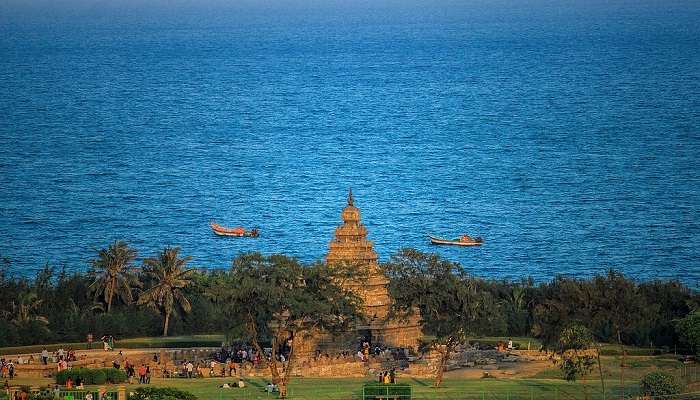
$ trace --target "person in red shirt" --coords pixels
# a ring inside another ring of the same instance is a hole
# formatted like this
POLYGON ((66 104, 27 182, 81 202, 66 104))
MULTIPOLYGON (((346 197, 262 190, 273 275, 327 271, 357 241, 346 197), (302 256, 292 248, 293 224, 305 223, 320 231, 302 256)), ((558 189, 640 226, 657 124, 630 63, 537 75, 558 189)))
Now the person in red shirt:
POLYGON ((145 384, 146 382, 146 368, 144 364, 141 365, 138 370, 139 378, 139 382, 141 385, 141 383, 145 384))

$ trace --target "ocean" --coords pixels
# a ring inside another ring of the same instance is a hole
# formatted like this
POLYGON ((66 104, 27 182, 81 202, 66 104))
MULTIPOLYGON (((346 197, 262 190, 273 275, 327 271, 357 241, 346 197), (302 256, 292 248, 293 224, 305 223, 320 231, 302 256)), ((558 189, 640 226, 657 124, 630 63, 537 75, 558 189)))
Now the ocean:
POLYGON ((8 273, 29 277, 45 265, 84 271, 99 249, 120 238, 139 250, 140 257, 152 256, 164 246, 180 246, 195 268, 229 268, 234 257, 242 252, 285 253, 309 263, 324 258, 350 187, 382 262, 404 246, 439 254, 486 278, 551 280, 557 274, 585 277, 615 268, 636 279, 678 279, 697 289, 700 277, 700 1, 590 1, 292 2, 142 1, 24 2, 9 0, 0 6, 0 255, 11 260, 8 273), (485 238, 481 248, 431 246, 426 235, 453 237, 464 233, 485 238), (217 238, 208 227, 211 219, 228 226, 259 227, 260 238, 217 238))

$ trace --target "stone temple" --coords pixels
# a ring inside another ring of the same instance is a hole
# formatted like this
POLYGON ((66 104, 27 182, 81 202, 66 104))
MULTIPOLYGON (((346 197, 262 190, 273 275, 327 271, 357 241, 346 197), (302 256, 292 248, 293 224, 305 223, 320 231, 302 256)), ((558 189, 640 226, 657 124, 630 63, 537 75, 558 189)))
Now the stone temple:
POLYGON ((373 243, 367 239, 367 229, 361 222, 360 210, 355 206, 351 190, 348 195, 347 204, 341 214, 343 224, 336 228, 334 237, 330 242, 326 262, 331 267, 340 263, 345 263, 353 268, 360 268, 359 279, 343 284, 363 300, 363 310, 367 320, 357 324, 355 331, 339 337, 319 339, 314 346, 318 349, 355 349, 361 340, 369 340, 372 344, 395 348, 402 347, 417 350, 419 340, 422 335, 418 315, 403 321, 393 320, 388 316, 393 302, 388 290, 388 280, 379 267, 377 254, 374 250, 373 243))

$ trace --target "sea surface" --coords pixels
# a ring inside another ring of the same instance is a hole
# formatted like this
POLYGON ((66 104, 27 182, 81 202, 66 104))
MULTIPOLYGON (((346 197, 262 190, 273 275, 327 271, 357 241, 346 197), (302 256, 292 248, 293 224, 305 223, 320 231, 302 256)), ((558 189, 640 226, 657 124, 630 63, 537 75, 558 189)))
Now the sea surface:
POLYGON ((584 277, 615 268, 636 279, 674 278, 698 288, 700 276, 700 1, 444 1, 440 2, 308 1, 49 2, 8 0, 0 4, 0 255, 11 259, 10 274, 31 275, 46 264, 84 271, 99 248, 124 238, 146 258, 165 246, 180 246, 193 267, 230 268, 232 258, 241 252, 285 253, 309 262, 324 258, 350 187, 382 262, 404 246, 438 253, 482 277, 548 280, 559 274, 584 277), (466 233, 486 239, 482 248, 431 247, 426 234, 451 237, 466 233), (259 227, 261 238, 218 238, 208 226, 211 219, 228 226, 259 227))

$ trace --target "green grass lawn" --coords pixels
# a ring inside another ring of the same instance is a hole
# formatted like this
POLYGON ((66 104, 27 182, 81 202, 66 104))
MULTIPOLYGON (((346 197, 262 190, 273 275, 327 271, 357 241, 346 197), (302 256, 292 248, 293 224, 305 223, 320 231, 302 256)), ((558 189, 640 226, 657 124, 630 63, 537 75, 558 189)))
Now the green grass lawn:
MULTIPOLYGON (((571 383, 558 379, 497 379, 493 378, 481 379, 446 379, 441 388, 432 388, 432 379, 402 377, 399 375, 398 382, 412 385, 414 399, 436 399, 527 400, 541 399, 546 400, 567 400, 584 399, 582 383, 571 383)), ((276 398, 263 390, 268 380, 261 378, 245 378, 247 387, 242 389, 220 389, 221 384, 233 382, 235 378, 179 379, 153 379, 151 385, 162 387, 172 387, 191 392, 202 400, 256 400, 276 398)), ((339 400, 360 399, 363 384, 370 381, 363 378, 292 378, 289 393, 291 399, 306 400, 318 399, 339 400)), ((44 386, 53 382, 48 379, 17 379, 12 384, 21 385, 44 386)), ((598 383, 594 381, 588 381, 588 392, 593 394, 592 399, 601 398, 598 383)), ((619 387, 612 382, 607 389, 608 398, 612 398, 619 393, 619 387)), ((627 385, 627 393, 636 393, 636 381, 627 385)), ((127 385, 127 390, 132 391, 140 385, 127 385)), ((114 385, 107 390, 117 390, 114 385)))
MULTIPOLYGON (((508 377, 478 379, 474 378, 447 378, 441 388, 432 388, 432 378, 413 378, 398 376, 398 382, 412 385, 414 399, 438 399, 455 400, 459 399, 502 400, 584 400, 584 382, 564 382, 558 368, 553 365, 528 379, 508 377)), ((224 383, 231 383, 236 378, 190 379, 163 379, 153 378, 152 386, 173 387, 191 392, 203 400, 248 400, 271 399, 277 396, 265 393, 264 388, 268 381, 262 378, 246 378, 247 387, 242 389, 223 389, 219 387, 224 383)), ((300 400, 313 399, 346 400, 361 398, 362 384, 369 381, 363 378, 293 378, 289 390, 290 398, 300 400)), ((625 392, 629 395, 637 395, 639 379, 646 373, 657 370, 668 371, 687 383, 698 382, 698 365, 689 366, 681 362, 673 355, 657 356, 633 356, 627 358, 625 373, 625 392)), ((117 348, 191 347, 195 343, 218 346, 224 338, 220 335, 198 335, 163 338, 137 338, 118 341, 117 348)), ((620 358, 617 354, 602 357, 606 385, 606 399, 620 398, 620 358)), ((598 370, 594 369, 585 382, 585 387, 592 400, 603 399, 598 378, 598 370)), ((45 386, 54 382, 46 378, 22 378, 13 380, 12 385, 45 386)), ((540 344, 529 338, 512 338, 526 347, 529 339, 533 349, 540 344)), ((0 348, 0 354, 17 353, 17 348, 0 348)), ((484 343, 501 340, 501 338, 471 338, 484 343)), ((20 348, 24 351, 39 351, 43 346, 29 346, 20 348)), ((61 347, 68 348, 70 344, 58 344, 46 347, 50 349, 61 347)), ((139 385, 128 385, 127 390, 133 390, 139 385)), ((116 386, 109 389, 116 390, 116 386)))
MULTIPOLYGON (((570 383, 560 380, 518 379, 446 379, 441 388, 432 388, 433 379, 399 378, 399 383, 406 383, 412 386, 414 399, 501 399, 505 400, 548 399, 584 399, 580 383, 570 383)), ((231 400, 246 399, 257 400, 277 397, 264 392, 264 388, 268 381, 261 378, 246 379, 247 387, 242 389, 220 389, 221 384, 233 382, 233 379, 215 378, 213 379, 154 379, 152 385, 173 387, 191 392, 201 399, 211 400, 226 399, 231 400)), ((362 378, 294 378, 288 391, 291 399, 310 399, 347 400, 360 398, 363 384, 370 381, 362 378)), ((590 382, 591 391, 597 390, 596 383, 590 382)), ((134 390, 139 385, 129 385, 128 390, 134 390)), ((618 391, 608 391, 611 395, 618 391)))

